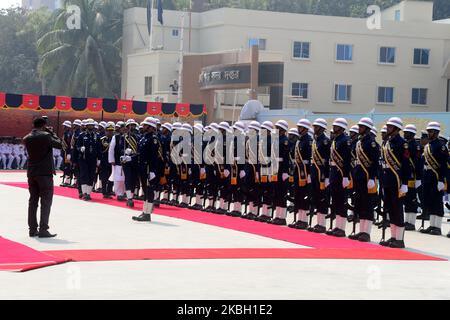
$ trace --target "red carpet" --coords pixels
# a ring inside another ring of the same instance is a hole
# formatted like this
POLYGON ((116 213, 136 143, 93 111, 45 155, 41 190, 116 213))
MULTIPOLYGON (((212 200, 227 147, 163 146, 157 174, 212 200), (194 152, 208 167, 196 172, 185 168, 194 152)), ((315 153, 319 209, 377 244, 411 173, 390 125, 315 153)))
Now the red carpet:
POLYGON ((392 249, 365 249, 361 248, 357 249, 290 249, 277 248, 267 249, 254 248, 252 249, 236 248, 234 249, 177 249, 109 250, 74 250, 52 251, 45 251, 45 253, 60 259, 69 259, 76 262, 91 261, 119 261, 152 260, 217 259, 362 259, 385 260, 413 260, 446 261, 441 259, 405 251, 399 256, 399 251, 392 249))
MULTIPOLYGON (((375 244, 353 241, 346 238, 337 238, 253 221, 167 206, 163 206, 155 210, 155 214, 238 231, 310 247, 316 249, 164 249, 142 250, 89 250, 48 252, 58 257, 67 257, 73 260, 78 261, 121 260, 162 259, 219 259, 248 258, 276 258, 313 259, 368 259, 391 260, 443 260, 437 258, 404 250, 389 249, 375 244)), ((125 203, 114 200, 104 200, 100 194, 92 194, 93 202, 126 208, 125 203)), ((55 195, 78 199, 77 190, 68 188, 55 187, 55 195)), ((10 186, 22 188, 27 188, 27 183, 2 183, 10 186)), ((142 201, 135 201, 135 211, 140 211, 142 207, 142 201)))
POLYGON ((51 256, 45 253, 40 252, 18 243, 0 237, 0 271, 12 271, 21 272, 54 265, 66 262, 70 260, 63 257, 59 257, 51 256))

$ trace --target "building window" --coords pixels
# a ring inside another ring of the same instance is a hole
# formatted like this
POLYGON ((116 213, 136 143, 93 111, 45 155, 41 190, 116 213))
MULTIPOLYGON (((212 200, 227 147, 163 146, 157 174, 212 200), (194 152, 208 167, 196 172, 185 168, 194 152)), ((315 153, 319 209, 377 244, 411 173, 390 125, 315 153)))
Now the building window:
POLYGON ((378 87, 378 97, 377 101, 378 103, 387 104, 393 104, 394 102, 394 88, 392 87, 378 87))
POLYGON ((292 84, 292 89, 291 93, 293 97, 298 97, 302 99, 307 99, 309 98, 308 91, 309 87, 308 83, 299 83, 295 82, 293 83, 292 84))
POLYGON ((266 39, 252 38, 250 38, 249 41, 249 48, 250 48, 255 45, 259 47, 260 50, 266 50, 266 39))
POLYGON ((414 65, 429 65, 429 59, 430 49, 420 49, 416 48, 415 50, 414 48, 414 62, 413 60, 414 65))
POLYGON ((412 104, 415 105, 427 105, 427 99, 428 89, 424 88, 413 88, 412 91, 412 104))
POLYGON ((339 61, 352 61, 353 59, 353 45, 338 44, 336 50, 336 60, 339 61))
POLYGON ((179 29, 172 29, 172 36, 174 37, 178 37, 179 35, 179 29))
POLYGON ((310 57, 310 43, 308 42, 294 42, 293 53, 293 57, 299 59, 309 59, 310 57))
POLYGON ((382 47, 380 48, 379 61, 381 63, 389 64, 393 64, 395 63, 396 49, 393 47, 382 47))
POLYGON ((395 15, 394 20, 397 21, 401 21, 401 11, 399 10, 395 10, 395 15))
POLYGON ((153 78, 151 77, 145 77, 145 95, 152 95, 153 93, 152 88, 153 90, 152 86, 152 82, 153 78))
POLYGON ((351 92, 352 86, 350 85, 336 84, 335 87, 334 100, 337 102, 350 102, 351 100, 351 92))

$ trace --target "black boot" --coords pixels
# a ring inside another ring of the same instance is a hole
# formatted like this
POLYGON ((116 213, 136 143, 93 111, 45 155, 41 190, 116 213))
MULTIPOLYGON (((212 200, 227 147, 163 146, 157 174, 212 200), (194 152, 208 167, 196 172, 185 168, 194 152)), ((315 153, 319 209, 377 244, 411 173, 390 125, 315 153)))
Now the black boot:
POLYGON ((392 242, 395 241, 395 238, 390 238, 390 239, 386 241, 382 241, 379 243, 380 245, 385 247, 389 247, 392 242))
POLYGON ((131 208, 135 207, 134 206, 134 201, 132 199, 128 199, 127 202, 127 206, 131 208))
POLYGON ((148 214, 143 213, 139 216, 137 217, 133 217, 131 218, 135 221, 142 222, 149 222, 151 221, 150 214, 148 214))
POLYGON ((276 218, 274 219, 273 219, 268 223, 275 225, 283 226, 287 225, 287 223, 286 219, 276 218))
POLYGON ((405 231, 415 231, 416 229, 415 225, 414 225, 410 223, 405 223, 405 231))
POLYGON ((367 233, 361 233, 357 240, 361 242, 370 242, 371 238, 370 240, 370 235, 367 233))
POLYGON ((405 244, 403 240, 394 240, 390 243, 389 247, 392 248, 402 249, 405 248, 405 244))
POLYGON ((57 236, 57 234, 52 234, 47 230, 45 231, 39 231, 38 236, 40 238, 53 238, 57 236))

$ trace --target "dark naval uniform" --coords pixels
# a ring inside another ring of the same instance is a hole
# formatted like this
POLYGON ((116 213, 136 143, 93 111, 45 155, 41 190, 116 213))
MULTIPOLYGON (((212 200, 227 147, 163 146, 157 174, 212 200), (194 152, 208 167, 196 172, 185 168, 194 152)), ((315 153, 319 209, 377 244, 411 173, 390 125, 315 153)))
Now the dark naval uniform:
POLYGON ((256 131, 252 131, 252 133, 247 135, 246 140, 246 155, 245 176, 243 183, 245 184, 246 201, 248 205, 248 214, 244 215, 244 218, 252 220, 256 219, 258 215, 258 210, 261 203, 261 197, 259 180, 260 174, 260 168, 258 160, 258 149, 259 145, 258 134, 256 131))
POLYGON ((438 139, 436 139, 429 142, 425 147, 423 157, 424 164, 423 181, 423 211, 430 215, 430 228, 422 231, 424 233, 438 234, 442 233, 439 227, 440 223, 434 223, 433 221, 437 219, 441 220, 444 215, 443 198, 444 191, 438 191, 438 183, 444 184, 448 171, 447 162, 448 164, 448 150, 445 144, 438 139))
POLYGON ((328 211, 327 193, 326 189, 325 182, 329 177, 329 170, 330 148, 331 146, 330 139, 323 133, 314 139, 312 146, 312 154, 311 177, 311 185, 312 205, 316 208, 318 217, 318 224, 313 228, 307 230, 319 233, 326 233, 325 220, 325 216, 328 211))
MULTIPOLYGON (((89 187, 89 188, 93 187, 97 166, 97 162, 100 158, 100 146, 98 137, 96 133, 87 131, 82 133, 81 133, 77 140, 76 144, 76 148, 78 156, 77 161, 79 165, 80 174, 79 183, 81 186, 85 185, 89 187)), ((90 190, 83 192, 89 194, 90 190)))
POLYGON ((359 218, 361 223, 360 226, 360 233, 350 236, 349 239, 358 240, 365 242, 370 241, 370 232, 374 217, 374 208, 371 202, 371 195, 376 194, 377 192, 376 178, 380 154, 380 150, 379 146, 372 135, 369 133, 359 138, 356 148, 356 154, 357 158, 356 162, 356 166, 353 171, 353 183, 355 204, 354 209, 355 218, 359 218), (374 187, 370 189, 368 187, 368 181, 370 180, 374 181, 374 187))
POLYGON ((289 226, 291 227, 304 230, 308 228, 307 215, 310 210, 310 186, 308 182, 308 176, 310 178, 312 150, 312 138, 306 133, 299 138, 293 149, 294 154, 293 158, 294 166, 294 211, 296 214, 296 223, 289 226))
POLYGON ((416 181, 421 181, 422 179, 421 149, 420 145, 418 143, 415 139, 411 139, 411 140, 407 142, 410 155, 409 159, 410 169, 410 175, 408 181, 408 192, 404 199, 404 209, 406 213, 410 213, 417 214, 418 210, 418 205, 416 185, 416 181))
POLYGON ((408 181, 410 177, 411 171, 409 160, 410 158, 410 152, 408 144, 400 135, 396 135, 388 140, 386 144, 383 147, 383 171, 382 182, 384 193, 384 200, 389 211, 390 222, 396 226, 403 228, 404 226, 403 199, 405 195, 400 193, 399 191, 402 185, 408 185, 408 181))
POLYGON ((274 208, 278 210, 275 218, 271 222, 272 224, 281 225, 286 225, 286 218, 287 200, 286 196, 288 191, 288 186, 289 182, 288 180, 290 168, 290 150, 291 146, 288 137, 285 135, 280 135, 278 139, 279 140, 274 143, 278 143, 279 159, 273 159, 278 162, 278 170, 272 177, 272 181, 274 190, 272 203, 274 208), (283 182, 283 175, 286 178, 283 182), (273 181, 275 177, 275 181, 273 181))
POLYGON ((343 178, 349 178, 351 166, 351 142, 348 136, 344 133, 336 137, 332 143, 330 157, 330 180, 331 202, 331 213, 337 216, 338 215, 344 218, 347 218, 347 193, 343 186, 343 178))
POLYGON ((72 166, 71 162, 72 152, 72 145, 71 147, 72 139, 72 131, 68 130, 64 132, 62 141, 63 143, 63 154, 64 158, 63 173, 63 181, 62 186, 70 186, 73 176, 72 166), (67 182, 67 178, 68 180, 70 182, 67 182))

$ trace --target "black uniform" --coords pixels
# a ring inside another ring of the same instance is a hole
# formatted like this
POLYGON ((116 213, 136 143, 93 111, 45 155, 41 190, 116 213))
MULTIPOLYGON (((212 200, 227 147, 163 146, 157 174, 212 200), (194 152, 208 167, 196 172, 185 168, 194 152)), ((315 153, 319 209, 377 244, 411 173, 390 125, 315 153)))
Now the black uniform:
POLYGON ((68 185, 71 184, 66 182, 66 179, 72 180, 73 175, 72 166, 70 159, 69 160, 68 155, 72 156, 72 150, 71 146, 72 138, 72 131, 70 130, 66 130, 63 135, 63 140, 62 138, 63 146, 63 155, 64 159, 63 170, 63 174, 64 180, 62 181, 66 184, 64 185, 68 185))
POLYGON ((295 201, 294 204, 296 213, 299 210, 310 211, 310 192, 308 184, 308 176, 310 176, 311 167, 312 147, 312 138, 308 134, 304 134, 297 142, 294 149, 295 168, 294 169, 294 197, 295 201))
POLYGON ((347 216, 347 193, 343 186, 343 178, 349 178, 351 157, 351 142, 346 134, 344 133, 336 137, 332 143, 330 157, 330 181, 331 203, 331 213, 346 218, 347 216))
POLYGON ((113 182, 109 181, 109 177, 111 176, 112 172, 112 166, 108 160, 109 149, 112 138, 106 136, 102 136, 100 140, 101 147, 100 160, 99 176, 102 183, 102 192, 103 196, 109 196, 112 194, 113 182))
POLYGON ((380 151, 379 146, 370 134, 367 134, 359 138, 356 148, 356 154, 357 158, 356 162, 356 166, 353 171, 353 183, 355 202, 355 213, 360 219, 372 221, 374 220, 374 209, 370 201, 370 194, 377 193, 376 186, 372 190, 368 190, 368 180, 376 180, 379 157, 380 157, 380 151))
POLYGON ((155 192, 158 188, 162 176, 161 167, 164 162, 163 157, 163 152, 161 144, 157 136, 154 132, 147 133, 140 139, 138 153, 139 155, 138 160, 139 172, 144 190, 144 202, 153 203, 155 199, 155 192), (150 175, 154 176, 151 180, 150 175))
POLYGON ((311 172, 312 202, 318 213, 325 214, 327 213, 328 209, 327 197, 325 184, 325 180, 329 178, 329 169, 330 147, 330 141, 328 137, 323 133, 313 141, 312 148, 312 161, 311 172))
POLYGON ((81 185, 93 186, 96 173, 97 164, 97 160, 100 159, 100 145, 98 137, 96 133, 87 131, 82 133, 81 133, 76 142, 76 148, 78 157, 77 162, 79 165, 80 174, 79 183, 81 185))
POLYGON ((411 170, 409 161, 410 153, 408 143, 399 135, 390 138, 383 147, 383 173, 382 182, 384 193, 384 199, 386 207, 389 208, 390 223, 403 229, 404 225, 403 200, 405 195, 400 194, 399 191, 402 185, 407 185, 411 170))
POLYGON ((416 181, 421 181, 422 179, 421 149, 420 145, 418 143, 415 139, 411 139, 411 140, 407 142, 410 155, 409 159, 410 171, 410 175, 408 179, 408 192, 405 197, 404 202, 405 206, 404 209, 406 213, 418 213, 418 206, 416 185, 416 181))
POLYGON ((426 213, 431 215, 435 215, 442 218, 444 216, 443 199, 443 191, 438 191, 438 182, 444 183, 447 175, 448 167, 447 169, 448 153, 447 147, 439 139, 435 139, 425 146, 423 157, 424 165, 423 180, 423 208, 426 213))

